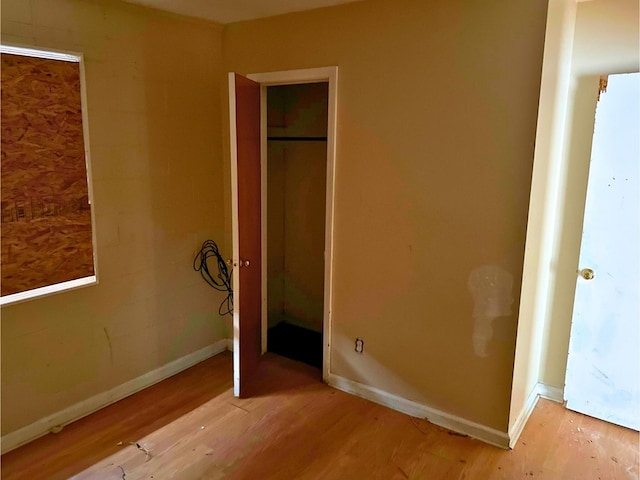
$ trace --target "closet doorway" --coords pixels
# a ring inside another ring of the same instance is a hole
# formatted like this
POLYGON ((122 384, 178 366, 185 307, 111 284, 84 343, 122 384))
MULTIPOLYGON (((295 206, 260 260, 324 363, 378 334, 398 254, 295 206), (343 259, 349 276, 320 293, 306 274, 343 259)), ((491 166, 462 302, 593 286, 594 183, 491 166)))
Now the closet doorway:
MULTIPOLYGON (((246 78, 260 90, 260 145, 261 199, 256 205, 260 210, 261 255, 255 257, 260 265, 261 285, 261 332, 254 332, 253 324, 238 312, 234 313, 234 391, 251 378, 251 372, 240 368, 242 354, 253 355, 254 346, 240 342, 240 338, 250 339, 257 333, 262 354, 272 351, 321 367, 323 381, 327 382, 330 375, 334 196, 336 151, 337 67, 321 67, 309 69, 251 74, 246 78)), ((232 223, 234 235, 234 263, 240 263, 239 235, 245 222, 250 221, 235 208, 232 223)), ((244 185, 244 170, 234 160, 234 148, 232 148, 232 196, 237 195, 238 187, 244 185)), ((238 74, 230 74, 230 97, 233 126, 235 121, 236 92, 241 98, 246 95, 234 87, 238 74)), ((246 286, 238 295, 238 302, 254 288, 246 286)), ((232 129, 231 136, 232 147, 241 141, 232 129)))
POLYGON ((266 87, 267 105, 267 338, 267 351, 322 369, 323 350, 324 267, 328 108, 328 82, 270 86, 266 87))

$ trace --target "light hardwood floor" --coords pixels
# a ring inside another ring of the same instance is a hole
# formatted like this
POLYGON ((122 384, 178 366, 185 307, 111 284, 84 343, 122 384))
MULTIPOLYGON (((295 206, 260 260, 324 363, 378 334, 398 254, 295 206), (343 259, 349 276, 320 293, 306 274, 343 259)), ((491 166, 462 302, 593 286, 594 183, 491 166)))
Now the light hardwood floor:
POLYGON ((318 370, 275 356, 267 355, 252 399, 235 399, 232 394, 232 356, 226 352, 68 426, 59 434, 51 434, 2 456, 2 479, 156 479, 283 479, 396 479, 401 480, 478 479, 530 479, 597 480, 638 478, 638 433, 569 411, 559 404, 541 399, 514 450, 506 451, 447 431, 422 420, 413 418, 333 389, 321 383, 318 370))

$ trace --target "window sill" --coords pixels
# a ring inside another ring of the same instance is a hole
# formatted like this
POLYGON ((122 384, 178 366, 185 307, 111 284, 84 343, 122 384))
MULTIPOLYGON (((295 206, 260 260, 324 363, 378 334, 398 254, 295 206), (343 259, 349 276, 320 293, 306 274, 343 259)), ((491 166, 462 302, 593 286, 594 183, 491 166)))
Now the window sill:
POLYGON ((0 297, 0 306, 2 306, 19 303, 28 300, 46 296, 87 286, 97 284, 97 276, 91 276, 60 283, 22 292, 21 292, 0 297))

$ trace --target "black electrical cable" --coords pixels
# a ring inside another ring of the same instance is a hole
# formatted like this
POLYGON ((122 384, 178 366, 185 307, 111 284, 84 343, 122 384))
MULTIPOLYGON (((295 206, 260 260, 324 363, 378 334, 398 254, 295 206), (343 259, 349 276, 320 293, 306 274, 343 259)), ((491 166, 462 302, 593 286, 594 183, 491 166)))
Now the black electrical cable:
POLYGON ((220 305, 219 310, 219 315, 233 314, 233 300, 232 277, 233 270, 229 271, 226 263, 219 251, 217 244, 212 240, 206 240, 194 259, 193 265, 194 271, 199 271, 202 277, 210 286, 219 291, 227 292, 227 295, 220 305), (218 269, 217 280, 213 276, 209 270, 208 261, 211 257, 215 257, 218 269))

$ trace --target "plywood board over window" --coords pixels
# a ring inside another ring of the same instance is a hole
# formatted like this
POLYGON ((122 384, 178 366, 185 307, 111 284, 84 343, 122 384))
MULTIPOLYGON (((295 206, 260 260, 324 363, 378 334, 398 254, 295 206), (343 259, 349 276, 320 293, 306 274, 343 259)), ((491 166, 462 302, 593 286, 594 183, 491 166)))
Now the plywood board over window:
POLYGON ((1 190, 1 294, 4 304, 9 299, 22 300, 37 295, 79 286, 96 280, 87 151, 85 147, 86 122, 83 118, 81 71, 80 57, 53 54, 46 58, 39 58, 30 51, 25 55, 17 49, 9 51, 4 46, 1 54, 1 190))

